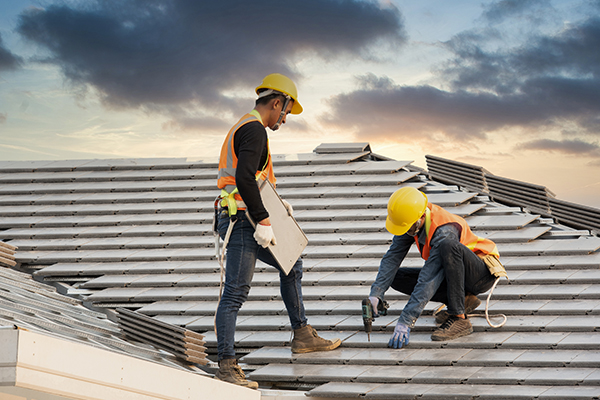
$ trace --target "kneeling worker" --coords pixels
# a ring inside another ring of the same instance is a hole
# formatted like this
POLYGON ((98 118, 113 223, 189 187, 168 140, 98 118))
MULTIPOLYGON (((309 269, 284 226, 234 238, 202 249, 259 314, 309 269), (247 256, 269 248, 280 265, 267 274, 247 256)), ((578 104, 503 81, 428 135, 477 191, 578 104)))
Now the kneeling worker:
POLYGON ((487 291, 493 286, 496 279, 486 264, 490 262, 499 264, 497 246, 490 240, 481 238, 473 234, 465 220, 436 205, 429 203, 425 194, 412 187, 405 187, 396 191, 390 198, 388 203, 386 225, 387 230, 394 235, 393 242, 381 261, 376 279, 372 285, 369 297, 374 315, 378 315, 377 310, 383 310, 384 293, 391 287, 400 292, 411 295, 401 314, 387 347, 401 348, 409 343, 409 333, 429 300, 447 304, 447 312, 436 315, 436 322, 441 325, 433 332, 431 339, 435 341, 451 340, 472 333, 473 329, 467 315, 481 304, 476 295, 487 291), (414 242, 425 262, 422 268, 399 268, 414 242))
MULTIPOLYGON (((271 243, 276 243, 268 212, 265 208, 256 182, 259 178, 268 180, 275 186, 272 160, 269 148, 266 127, 274 131, 284 124, 288 114, 299 114, 303 111, 298 99, 296 85, 287 77, 280 74, 272 74, 265 77, 256 90, 258 97, 254 109, 239 120, 229 132, 223 144, 220 157, 217 186, 221 189, 221 207, 217 228, 222 239, 229 229, 230 236, 227 247, 226 273, 223 293, 218 306, 215 323, 217 336, 219 369, 215 378, 243 386, 257 388, 257 382, 248 381, 236 360, 234 347, 236 321, 239 309, 247 299, 257 259, 275 267, 280 270, 280 290, 294 333, 291 347, 292 353, 303 353, 336 349, 342 342, 338 339, 332 341, 321 338, 307 322, 302 296, 302 260, 298 259, 290 272, 286 276, 266 247, 271 243), (256 229, 251 224, 248 215, 256 222, 256 229)), ((284 201, 290 215, 293 207, 284 201)))

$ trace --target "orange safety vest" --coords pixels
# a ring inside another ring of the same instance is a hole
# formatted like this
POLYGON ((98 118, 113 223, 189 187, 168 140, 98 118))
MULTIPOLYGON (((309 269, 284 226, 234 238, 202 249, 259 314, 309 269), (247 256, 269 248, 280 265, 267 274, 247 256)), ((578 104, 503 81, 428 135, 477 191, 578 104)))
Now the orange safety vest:
MULTIPOLYGON (((237 131, 245 124, 256 121, 260 122, 259 118, 250 113, 243 116, 230 130, 223 143, 220 155, 218 175, 217 186, 221 189, 230 194, 235 191, 234 195, 236 200, 243 200, 237 191, 237 187, 235 179, 238 160, 234 150, 234 138, 237 131)), ((272 159, 268 143, 267 141, 267 161, 261 170, 257 170, 256 175, 256 179, 268 179, 275 187, 276 179, 273 170, 272 159)), ((244 209, 243 207, 238 209, 244 209)))
POLYGON ((499 257, 499 253, 497 247, 493 241, 479 237, 473 233, 465 220, 457 215, 453 214, 434 204, 427 203, 425 226, 427 237, 426 243, 422 249, 419 248, 419 244, 417 236, 414 237, 418 248, 424 260, 428 259, 430 252, 430 242, 437 228, 448 223, 455 223, 461 226, 460 241, 461 243, 477 254, 491 254, 499 257))

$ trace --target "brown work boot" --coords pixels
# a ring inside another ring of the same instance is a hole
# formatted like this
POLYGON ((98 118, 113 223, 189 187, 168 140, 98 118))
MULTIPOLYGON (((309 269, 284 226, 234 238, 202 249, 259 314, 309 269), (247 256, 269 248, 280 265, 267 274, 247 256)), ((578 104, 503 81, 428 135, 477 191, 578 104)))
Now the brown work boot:
MULTIPOLYGON (((465 314, 469 314, 473 312, 482 302, 474 295, 468 292, 465 297, 465 314)), ((435 321, 437 325, 442 324, 448 319, 449 315, 447 309, 435 314, 435 321)))
POLYGON ((332 350, 340 346, 342 340, 336 339, 333 341, 324 339, 319 336, 314 328, 310 324, 294 330, 294 334, 291 347, 293 353, 305 353, 319 351, 325 351, 332 350))
POLYGON ((464 336, 471 334, 474 331, 470 322, 467 318, 463 319, 457 316, 451 315, 442 325, 433 332, 431 336, 431 340, 436 341, 443 341, 452 340, 464 336))
POLYGON ((227 382, 232 383, 237 385, 254 389, 258 389, 258 383, 256 382, 247 380, 244 373, 241 368, 237 363, 237 359, 224 359, 219 362, 219 369, 215 375, 215 378, 227 382))

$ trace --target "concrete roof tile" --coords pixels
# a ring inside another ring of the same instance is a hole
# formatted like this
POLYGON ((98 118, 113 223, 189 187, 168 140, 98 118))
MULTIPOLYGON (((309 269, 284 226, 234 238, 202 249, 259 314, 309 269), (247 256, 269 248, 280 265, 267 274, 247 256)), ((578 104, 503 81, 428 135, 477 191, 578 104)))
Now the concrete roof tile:
MULTIPOLYGON (((598 387, 588 386, 589 387, 581 386, 572 386, 568 387, 554 386, 549 388, 542 393, 536 397, 542 400, 556 400, 560 399, 581 400, 593 399, 597 394, 598 387)), ((585 382, 588 380, 584 380, 584 384, 585 382)))
POLYGON ((513 365, 521 367, 563 367, 569 365, 576 357, 583 352, 580 350, 559 350, 553 349, 551 350, 526 350, 522 352, 522 354, 512 361, 513 365))
POLYGON ((396 366, 372 366, 356 378, 356 382, 380 382, 384 381, 386 383, 406 383, 412 380, 414 380, 417 375, 428 368, 424 366, 394 365, 396 366))

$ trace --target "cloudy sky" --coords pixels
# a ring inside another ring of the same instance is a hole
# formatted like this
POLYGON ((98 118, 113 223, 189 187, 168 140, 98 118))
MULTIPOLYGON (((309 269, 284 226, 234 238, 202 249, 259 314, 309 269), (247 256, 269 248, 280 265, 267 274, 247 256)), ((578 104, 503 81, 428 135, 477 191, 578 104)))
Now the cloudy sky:
POLYGON ((241 1, 104 0, 92 1, 13 0, 0 3, 0 160, 30 160, 139 157, 181 157, 215 160, 227 129, 254 105, 253 88, 270 72, 284 73, 296 81, 305 113, 291 117, 282 129, 270 135, 273 153, 309 152, 322 142, 369 142, 375 152, 425 167, 425 153, 478 165, 497 175, 546 186, 559 198, 600 208, 600 0, 451 0, 404 0, 370 1, 363 0, 241 1))

